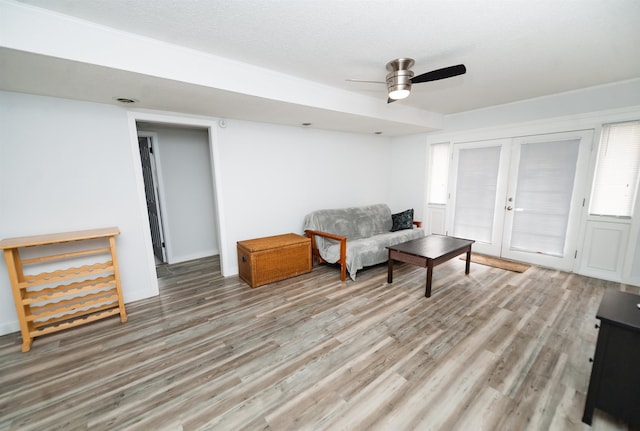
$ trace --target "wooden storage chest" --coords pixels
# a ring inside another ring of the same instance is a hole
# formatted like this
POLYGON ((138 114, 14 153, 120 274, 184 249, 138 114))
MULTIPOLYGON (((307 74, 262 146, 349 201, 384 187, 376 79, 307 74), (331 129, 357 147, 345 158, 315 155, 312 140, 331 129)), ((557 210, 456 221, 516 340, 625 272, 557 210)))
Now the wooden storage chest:
POLYGON ((240 278, 247 282, 253 288, 270 283, 310 272, 312 268, 311 251, 311 243, 310 239, 300 235, 292 233, 242 241, 237 242, 238 265, 240 278))

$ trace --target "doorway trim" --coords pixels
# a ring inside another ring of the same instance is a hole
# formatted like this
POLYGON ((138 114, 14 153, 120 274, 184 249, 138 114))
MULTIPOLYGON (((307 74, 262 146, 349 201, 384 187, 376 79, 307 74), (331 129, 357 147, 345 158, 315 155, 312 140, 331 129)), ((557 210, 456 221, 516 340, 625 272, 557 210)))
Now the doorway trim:
POLYGON ((141 232, 144 232, 144 239, 146 259, 152 279, 150 282, 158 289, 157 275, 151 238, 147 233, 150 229, 146 205, 146 200, 138 142, 137 121, 163 123, 170 126, 175 125, 198 127, 208 129, 209 153, 212 169, 212 182, 218 222, 216 227, 219 241, 220 253, 220 265, 222 277, 230 273, 226 236, 224 209, 222 194, 221 166, 219 154, 219 146, 217 132, 217 120, 197 118, 172 114, 149 112, 128 111, 129 134, 136 181, 136 186, 138 198, 138 216, 141 232))

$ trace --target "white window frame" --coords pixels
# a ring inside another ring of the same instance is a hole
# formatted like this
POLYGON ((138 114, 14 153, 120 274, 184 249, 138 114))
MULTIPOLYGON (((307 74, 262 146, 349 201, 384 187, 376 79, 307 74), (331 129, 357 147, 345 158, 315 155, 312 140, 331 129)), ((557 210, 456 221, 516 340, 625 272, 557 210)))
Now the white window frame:
POLYGON ((601 176, 609 173, 611 169, 619 169, 620 163, 616 163, 609 161, 605 162, 603 159, 610 145, 609 140, 611 128, 630 125, 639 129, 636 133, 640 134, 640 124, 640 120, 615 123, 602 124, 600 141, 598 149, 596 166, 595 167, 591 194, 588 213, 590 217, 604 217, 626 219, 631 219, 634 215, 638 193, 640 186, 640 138, 635 145, 636 157, 635 164, 631 169, 635 169, 635 178, 629 181, 633 188, 631 192, 632 196, 628 197, 627 202, 630 207, 628 212, 623 213, 621 208, 619 211, 613 210, 594 210, 597 198, 596 193, 605 194, 607 189, 604 185, 599 186, 599 181, 606 181, 611 178, 603 180, 601 176))
POLYGON ((448 200, 448 181, 451 156, 450 142, 442 142, 429 145, 429 169, 428 173, 429 177, 429 182, 428 205, 446 205, 448 200), (440 202, 433 202, 434 188, 436 182, 440 183, 444 192, 444 201, 440 202), (436 161, 436 148, 445 149, 444 154, 444 158, 440 158, 436 161), (435 173, 439 173, 440 177, 435 179, 434 175, 435 173), (443 164, 436 167, 436 162, 440 162, 443 164))

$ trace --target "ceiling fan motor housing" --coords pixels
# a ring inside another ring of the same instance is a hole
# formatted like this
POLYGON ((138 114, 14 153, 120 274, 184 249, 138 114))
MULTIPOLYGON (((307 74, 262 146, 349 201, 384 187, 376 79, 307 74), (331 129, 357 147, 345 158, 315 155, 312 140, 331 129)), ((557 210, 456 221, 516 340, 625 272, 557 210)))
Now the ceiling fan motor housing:
POLYGON ((411 89, 412 84, 411 79, 414 75, 413 71, 408 69, 414 65, 414 60, 407 58, 399 58, 391 61, 387 63, 386 68, 389 72, 386 77, 386 82, 390 99, 398 99, 407 97, 411 89))

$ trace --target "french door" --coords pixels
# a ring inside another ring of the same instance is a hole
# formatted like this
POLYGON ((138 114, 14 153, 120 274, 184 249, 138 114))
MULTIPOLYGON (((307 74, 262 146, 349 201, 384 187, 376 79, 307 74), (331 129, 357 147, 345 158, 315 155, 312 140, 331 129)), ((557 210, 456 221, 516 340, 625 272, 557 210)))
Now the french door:
POLYGON ((451 207, 447 229, 451 235, 475 240, 473 251, 568 271, 573 269, 577 238, 583 202, 592 136, 592 131, 582 131, 455 144, 453 156, 451 207))

